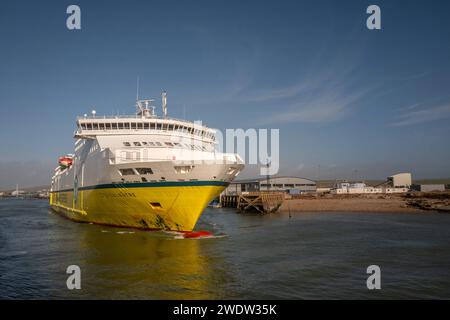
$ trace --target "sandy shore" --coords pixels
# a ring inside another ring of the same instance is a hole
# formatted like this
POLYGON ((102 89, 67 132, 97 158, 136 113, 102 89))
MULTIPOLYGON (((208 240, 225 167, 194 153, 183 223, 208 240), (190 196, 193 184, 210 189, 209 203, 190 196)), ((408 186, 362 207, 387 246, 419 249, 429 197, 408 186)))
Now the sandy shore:
POLYGON ((445 196, 428 196, 421 194, 413 195, 333 195, 311 196, 305 196, 295 199, 285 200, 280 210, 286 212, 290 210, 292 212, 360 212, 397 212, 401 213, 439 211, 446 212, 450 212, 450 198, 448 194, 445 196))

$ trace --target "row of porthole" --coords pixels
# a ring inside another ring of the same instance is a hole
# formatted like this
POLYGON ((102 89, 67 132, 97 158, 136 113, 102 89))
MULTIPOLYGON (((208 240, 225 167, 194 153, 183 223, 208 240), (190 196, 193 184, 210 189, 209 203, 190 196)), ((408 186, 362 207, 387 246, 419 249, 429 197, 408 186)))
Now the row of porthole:
POLYGON ((142 175, 153 174, 153 170, 150 168, 122 168, 124 169, 119 169, 119 171, 122 176, 133 175, 142 175))
MULTIPOLYGON (((123 168, 119 169, 119 171, 122 176, 133 175, 147 175, 152 174, 154 173, 152 169, 147 167, 141 168, 143 167, 139 168, 123 168)), ((174 167, 175 173, 182 174, 186 174, 190 172, 194 167, 195 166, 189 165, 187 166, 176 166, 174 167)))
MULTIPOLYGON (((133 142, 133 147, 134 146, 139 147, 143 146, 156 147, 163 147, 161 146, 174 147, 185 148, 193 150, 204 151, 208 151, 208 149, 206 146, 194 145, 189 145, 184 143, 172 142, 165 142, 164 145, 160 142, 133 142)), ((128 147, 132 146, 131 142, 123 142, 124 147, 128 147)))

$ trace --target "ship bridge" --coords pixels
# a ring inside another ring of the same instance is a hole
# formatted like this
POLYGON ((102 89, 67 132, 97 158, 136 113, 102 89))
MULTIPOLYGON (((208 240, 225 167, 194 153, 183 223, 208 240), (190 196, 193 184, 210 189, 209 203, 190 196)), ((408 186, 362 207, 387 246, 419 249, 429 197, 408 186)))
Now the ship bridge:
POLYGON ((94 109, 91 115, 85 115, 81 117, 77 117, 77 130, 75 133, 75 138, 93 138, 99 135, 113 135, 154 134, 175 135, 192 139, 200 140, 204 142, 215 143, 216 139, 215 134, 215 130, 196 122, 192 122, 184 120, 167 117, 166 95, 163 92, 163 102, 162 106, 163 114, 163 118, 158 117, 155 113, 153 103, 153 99, 138 100, 136 104, 137 110, 136 115, 97 116, 94 109))
POLYGON ((91 136, 104 135, 113 134, 111 135, 147 134, 158 133, 186 135, 192 138, 192 136, 206 141, 215 142, 215 130, 196 123, 170 118, 160 119, 162 118, 149 118, 136 115, 129 115, 127 116, 108 116, 98 117, 94 116, 88 117, 81 117, 77 118, 77 130, 75 133, 75 138, 85 138, 91 136))

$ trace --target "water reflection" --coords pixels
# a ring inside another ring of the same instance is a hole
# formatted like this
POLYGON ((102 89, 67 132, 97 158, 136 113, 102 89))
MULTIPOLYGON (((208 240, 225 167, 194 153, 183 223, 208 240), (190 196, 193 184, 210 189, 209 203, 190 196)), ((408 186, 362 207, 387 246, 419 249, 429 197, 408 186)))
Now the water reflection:
POLYGON ((220 273, 226 270, 222 267, 223 261, 219 255, 207 254, 207 247, 212 243, 221 239, 187 240, 174 239, 174 235, 157 232, 149 232, 134 230, 126 230, 89 225, 81 225, 79 229, 81 233, 79 247, 82 252, 82 263, 84 289, 91 297, 114 298, 177 299, 212 299, 221 297, 220 285, 224 279, 229 277, 220 273))
POLYGON ((398 298, 450 298, 450 284, 448 273, 450 262, 450 217, 446 215, 432 213, 422 214, 319 213, 309 214, 293 214, 291 218, 283 214, 256 216, 239 215, 230 210, 218 209, 205 210, 198 225, 198 230, 208 230, 217 235, 226 234, 225 238, 199 240, 176 240, 172 234, 139 231, 76 223, 48 213, 48 203, 40 201, 5 201, 0 201, 0 298, 35 299, 40 298, 79 299, 225 299, 372 298, 383 299, 398 298), (379 264, 383 271, 382 290, 375 293, 366 289, 366 267, 371 264, 379 264), (66 286, 66 267, 72 264, 80 265, 82 272, 82 290, 68 290, 66 286))

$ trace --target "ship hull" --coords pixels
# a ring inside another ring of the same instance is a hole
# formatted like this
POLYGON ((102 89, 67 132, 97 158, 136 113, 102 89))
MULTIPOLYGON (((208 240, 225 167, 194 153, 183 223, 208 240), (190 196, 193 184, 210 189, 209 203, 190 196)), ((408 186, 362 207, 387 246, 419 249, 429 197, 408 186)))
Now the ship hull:
POLYGON ((122 227, 128 227, 152 230, 166 230, 188 232, 193 230, 199 217, 210 201, 219 195, 226 187, 228 183, 216 181, 191 181, 185 182, 135 183, 102 185, 52 192, 50 199, 50 205, 53 210, 74 221, 85 222, 122 227))

